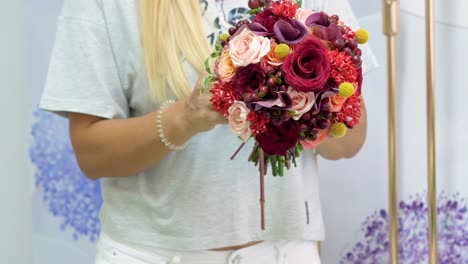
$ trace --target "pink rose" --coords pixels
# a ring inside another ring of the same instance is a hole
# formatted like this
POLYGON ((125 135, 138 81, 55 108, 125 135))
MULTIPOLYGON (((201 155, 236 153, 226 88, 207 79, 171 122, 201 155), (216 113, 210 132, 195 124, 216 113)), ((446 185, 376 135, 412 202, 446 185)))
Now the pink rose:
POLYGON ((299 92, 289 87, 288 92, 288 93, 292 99, 293 103, 293 106, 289 109, 295 112, 295 114, 293 117, 294 120, 299 120, 302 116, 304 114, 310 111, 314 105, 315 103, 315 94, 312 92, 299 92))
POLYGON ((296 14, 295 19, 299 21, 300 22, 305 25, 305 23, 307 19, 310 15, 314 13, 314 11, 313 10, 303 9, 298 9, 296 14))
POLYGON ((260 62, 261 58, 268 54, 270 50, 270 41, 268 38, 259 36, 257 35, 246 27, 242 28, 244 29, 239 29, 240 33, 235 35, 229 42, 229 48, 232 61, 235 67, 244 66, 251 64, 255 64, 260 62))
POLYGON ((302 141, 300 142, 303 148, 307 150, 312 149, 314 149, 319 145, 325 141, 330 138, 330 133, 329 129, 325 129, 327 130, 321 130, 318 134, 318 135, 317 139, 313 141, 307 140, 302 141))
POLYGON ((232 79, 235 73, 236 68, 235 68, 231 58, 229 49, 224 49, 221 55, 218 59, 214 70, 216 74, 223 83, 230 82, 232 79))
POLYGON ((247 107, 244 102, 239 101, 235 101, 228 111, 229 113, 228 121, 229 119, 229 126, 232 132, 237 135, 241 137, 241 139, 245 142, 250 138, 252 133, 250 127, 250 122, 246 119, 250 111, 247 107))
POLYGON ((329 101, 329 107, 331 112, 337 112, 341 111, 342 108, 347 99, 338 94, 328 97, 329 101))

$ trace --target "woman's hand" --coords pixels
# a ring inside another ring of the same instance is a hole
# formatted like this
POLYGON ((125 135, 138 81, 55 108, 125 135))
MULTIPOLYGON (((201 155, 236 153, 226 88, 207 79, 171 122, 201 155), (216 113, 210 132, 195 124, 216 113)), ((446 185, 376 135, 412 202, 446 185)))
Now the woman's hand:
POLYGON ((207 92, 202 92, 202 84, 204 76, 202 75, 199 79, 190 97, 183 101, 185 105, 184 110, 184 114, 187 126, 187 128, 191 130, 195 134, 208 131, 212 129, 219 124, 227 124, 228 122, 226 118, 219 113, 213 110, 211 102, 210 103, 211 93, 207 92))

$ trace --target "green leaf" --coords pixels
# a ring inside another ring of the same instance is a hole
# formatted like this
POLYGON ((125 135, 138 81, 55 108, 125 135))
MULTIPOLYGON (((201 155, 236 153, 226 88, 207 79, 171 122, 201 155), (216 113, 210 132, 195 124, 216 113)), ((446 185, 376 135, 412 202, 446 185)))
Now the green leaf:
POLYGON ((207 88, 211 81, 211 76, 208 76, 204 78, 202 88, 202 92, 206 91, 207 88))
POLYGON ((205 62, 205 71, 210 74, 212 73, 209 65, 209 60, 208 58, 205 62))
POLYGON ((297 0, 298 8, 302 8, 303 1, 301 0, 297 0))
POLYGON ((218 54, 220 54, 222 52, 223 46, 218 42, 217 44, 216 42, 215 49, 218 54))
POLYGON ((255 15, 261 12, 261 9, 260 8, 256 8, 254 9, 250 9, 247 13, 251 15, 255 15))

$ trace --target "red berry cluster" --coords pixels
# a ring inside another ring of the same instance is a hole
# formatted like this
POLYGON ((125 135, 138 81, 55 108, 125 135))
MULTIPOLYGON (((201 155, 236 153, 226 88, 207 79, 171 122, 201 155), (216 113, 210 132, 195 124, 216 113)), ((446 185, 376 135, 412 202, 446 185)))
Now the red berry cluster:
POLYGON ((358 47, 358 43, 355 39, 355 32, 350 28, 344 25, 340 25, 339 21, 339 17, 336 15, 334 15, 329 18, 330 23, 334 23, 337 24, 343 36, 343 39, 337 39, 331 42, 330 48, 333 50, 337 50, 340 52, 344 52, 346 55, 351 57, 353 62, 356 66, 358 68, 361 66, 362 62, 361 58, 362 52, 358 47))

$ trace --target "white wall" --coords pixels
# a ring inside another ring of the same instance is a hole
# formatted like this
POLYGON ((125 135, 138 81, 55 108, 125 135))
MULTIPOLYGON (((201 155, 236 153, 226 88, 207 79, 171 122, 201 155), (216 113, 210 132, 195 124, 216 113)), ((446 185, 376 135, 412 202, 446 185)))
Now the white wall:
POLYGON ((0 0, 0 80, 2 96, 0 101, 0 228, 0 259, 2 263, 31 264, 31 183, 28 165, 28 112, 26 100, 24 44, 24 19, 23 14, 24 2, 19 0, 0 0))

